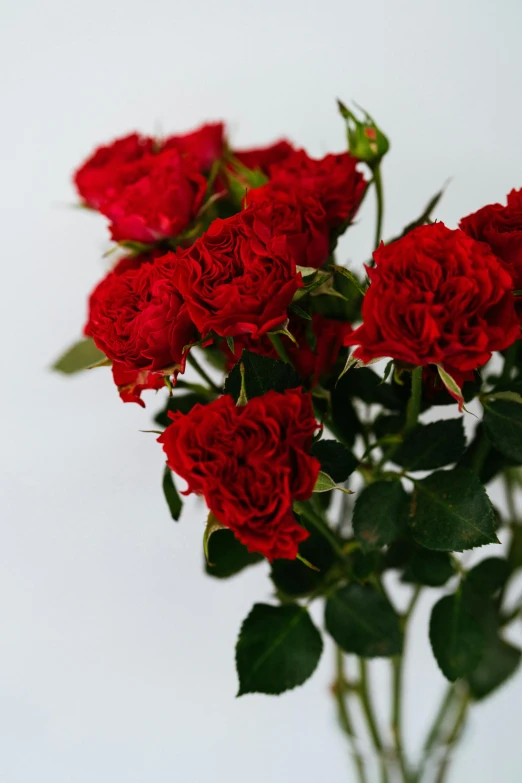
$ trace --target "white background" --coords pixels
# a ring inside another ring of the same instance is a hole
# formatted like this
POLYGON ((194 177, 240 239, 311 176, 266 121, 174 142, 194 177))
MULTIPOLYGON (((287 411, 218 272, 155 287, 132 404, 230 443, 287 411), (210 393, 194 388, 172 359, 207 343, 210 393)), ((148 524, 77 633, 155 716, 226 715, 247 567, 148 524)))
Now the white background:
MULTIPOLYGON (((0 0, 1 144, 2 425, 0 579, 0 780, 12 783, 168 783, 353 780, 327 691, 332 653, 327 648, 318 672, 306 686, 280 698, 249 696, 236 700, 233 648, 239 624, 255 600, 269 600, 270 586, 265 565, 225 584, 206 578, 201 569, 202 506, 190 503, 179 526, 169 520, 160 489, 162 455, 153 437, 137 431, 149 425, 151 410, 121 404, 104 369, 71 380, 49 374, 46 366, 81 332, 87 292, 101 275, 107 234, 102 219, 71 208, 70 172, 96 144, 133 129, 181 131, 213 117, 226 119, 237 144, 263 143, 285 134, 317 154, 344 148, 343 130, 333 98, 355 99, 371 111, 392 139, 393 149, 385 165, 387 235, 411 220, 448 176, 454 179, 436 216, 454 227, 459 217, 522 186, 521 6, 517 0, 372 1, 220 1, 134 0, 0 0)), ((451 781, 520 781, 521 676, 476 710, 451 781)), ((407 731, 409 744, 417 744, 443 685, 425 638, 430 598, 420 607, 410 663, 407 731)), ((367 258, 374 211, 369 203, 342 248, 357 263, 367 258)), ((387 685, 386 668, 378 666, 379 698, 387 685)))

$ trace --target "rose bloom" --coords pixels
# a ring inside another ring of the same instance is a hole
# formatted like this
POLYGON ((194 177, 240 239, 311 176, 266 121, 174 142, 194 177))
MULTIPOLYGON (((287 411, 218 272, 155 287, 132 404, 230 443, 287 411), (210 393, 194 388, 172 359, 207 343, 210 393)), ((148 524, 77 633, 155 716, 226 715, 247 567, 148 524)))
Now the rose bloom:
POLYGON ((382 244, 374 253, 376 267, 367 269, 371 282, 362 304, 363 324, 345 339, 345 345, 358 345, 353 355, 364 362, 383 357, 390 357, 414 366, 440 364, 460 385, 465 375, 489 361, 492 351, 506 349, 519 335, 520 329, 515 312, 510 277, 487 246, 470 238, 460 230, 449 230, 442 222, 417 228, 388 246, 382 244))
MULTIPOLYGON (((290 360, 303 382, 309 383, 313 387, 332 373, 347 335, 353 331, 350 323, 327 318, 320 314, 313 314, 311 322, 295 314, 291 313, 287 329, 297 341, 297 345, 289 338, 281 335, 281 340, 290 360)), ((269 338, 265 335, 256 340, 247 335, 234 339, 234 354, 224 341, 219 346, 227 358, 227 370, 231 369, 240 360, 243 350, 277 359, 278 355, 269 338)))
POLYGON ((200 168, 204 171, 209 171, 215 161, 222 157, 224 149, 224 124, 220 122, 204 124, 203 126, 191 132, 180 135, 173 135, 166 138, 161 146, 161 150, 176 149, 183 155, 187 154, 199 160, 200 168))
POLYGON ((352 220, 362 200, 367 185, 363 176, 357 169, 357 160, 348 153, 330 154, 319 160, 309 157, 304 150, 298 150, 280 162, 269 167, 269 174, 271 181, 285 183, 289 186, 298 184, 310 190, 320 202, 326 213, 329 230, 339 229, 343 224, 352 220))
POLYGON ((135 182, 150 171, 157 155, 174 148, 182 155, 188 155, 198 160, 198 170, 209 171, 215 161, 222 156, 224 148, 224 125, 220 122, 207 124, 189 133, 169 136, 162 142, 136 132, 115 140, 109 144, 98 147, 74 174, 74 184, 84 204, 94 209, 98 209, 122 193, 123 188, 135 182))
POLYGON ((172 423, 158 439, 166 453, 168 466, 188 483, 186 494, 193 492, 203 495, 210 510, 221 524, 231 529, 237 538, 253 552, 259 552, 270 560, 277 558, 295 559, 300 541, 308 537, 308 532, 296 522, 292 509, 293 500, 307 500, 311 496, 320 468, 319 461, 309 455, 313 435, 318 426, 313 415, 311 396, 296 388, 281 394, 272 391, 251 400, 244 406, 237 406, 231 396, 225 395, 207 405, 197 405, 187 414, 171 413, 172 423))
POLYGON ((276 182, 248 191, 245 204, 255 208, 255 223, 259 228, 260 237, 266 234, 273 236, 280 235, 286 238, 289 253, 298 266, 319 268, 328 260, 330 246, 328 226, 326 213, 317 197, 307 189, 296 184, 289 187, 286 183, 276 182))
POLYGON ((134 241, 144 243, 151 243, 166 238, 177 236, 192 223, 201 207, 207 187, 205 177, 201 174, 198 159, 183 155, 175 148, 156 155, 149 156, 146 160, 148 167, 147 172, 133 183, 121 188, 120 192, 100 207, 100 211, 111 221, 111 236, 116 241, 134 241))
POLYGON ((512 190, 507 197, 507 207, 500 204, 488 205, 469 215, 461 220, 460 227, 466 234, 477 240, 486 242, 505 268, 512 276, 514 289, 522 289, 522 190, 512 190))
POLYGON ((92 155, 86 160, 74 174, 74 184, 83 202, 93 209, 98 209, 120 191, 122 186, 126 182, 134 182, 148 170, 148 164, 143 165, 143 160, 150 156, 154 148, 154 142, 152 138, 133 133, 96 149, 92 155))
POLYGON ((212 331, 221 336, 233 336, 248 333, 257 336, 276 329, 286 321, 288 308, 297 289, 302 286, 302 277, 296 271, 286 236, 272 236, 270 223, 266 221, 264 212, 249 208, 225 220, 215 219, 207 231, 187 250, 178 249, 174 277, 175 284, 185 301, 189 314, 204 338, 212 331))
POLYGON ((295 150, 291 143, 286 140, 282 140, 264 148, 254 148, 246 150, 234 150, 233 155, 246 167, 252 170, 259 169, 268 176, 270 165, 282 162, 292 154, 295 150))
POLYGON ((139 372, 144 371, 165 373, 166 370, 183 372, 186 358, 186 346, 197 340, 197 333, 173 280, 176 257, 172 252, 160 257, 146 256, 126 258, 96 286, 89 299, 89 314, 85 332, 108 358, 119 365, 115 372, 115 380, 118 386, 129 385, 150 388, 151 379, 145 373, 133 379, 132 375, 123 376, 124 370, 139 372))

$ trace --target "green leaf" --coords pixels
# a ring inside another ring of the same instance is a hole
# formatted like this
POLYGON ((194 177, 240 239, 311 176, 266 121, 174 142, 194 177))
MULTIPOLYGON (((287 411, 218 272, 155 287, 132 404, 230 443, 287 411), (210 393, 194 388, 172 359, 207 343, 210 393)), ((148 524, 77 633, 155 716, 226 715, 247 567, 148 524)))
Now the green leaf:
POLYGON ((522 395, 515 391, 499 391, 494 393, 487 395, 487 400, 490 401, 501 400, 505 401, 514 402, 518 404, 522 404, 522 395))
POLYGON ((294 597, 308 595, 318 588, 325 578, 326 574, 335 560, 335 555, 330 545, 323 536, 312 529, 308 538, 300 544, 299 549, 300 554, 315 565, 320 571, 313 571, 298 560, 280 559, 272 561, 270 576, 277 590, 285 596, 294 597))
POLYGON ((339 590, 327 599, 325 614, 325 622, 328 632, 344 651, 364 657, 385 657, 400 654, 402 647, 402 637, 398 615, 385 597, 371 587, 353 583, 339 590))
POLYGON ((347 447, 336 441, 332 440, 320 440, 313 444, 310 453, 320 461, 322 470, 332 478, 334 482, 341 483, 345 481, 353 472, 357 466, 358 462, 351 452, 347 447))
POLYGON ((510 570, 508 562, 505 559, 497 557, 491 557, 483 560, 470 570, 466 578, 466 588, 471 589, 476 595, 491 596, 500 591, 504 586, 509 576, 510 570))
POLYGON ((460 551, 491 543, 498 543, 495 531, 493 508, 484 488, 475 474, 466 468, 457 468, 450 471, 439 471, 421 480, 416 481, 410 511, 409 525, 414 539, 420 544, 428 549, 444 551, 460 551))
POLYGON ((399 414, 379 414, 373 424, 374 433, 379 440, 391 436, 396 436, 404 429, 405 423, 405 417, 399 414))
POLYGON ((377 481, 368 486, 358 495, 353 512, 353 522, 354 534, 365 550, 376 549, 388 544, 399 537, 406 525, 407 517, 408 496, 399 481, 377 481))
POLYGON ((492 480, 507 467, 516 463, 501 453, 491 445, 489 440, 484 433, 483 425, 479 424, 476 429, 474 437, 462 457, 459 461, 458 466, 466 467, 473 470, 476 464, 477 457, 486 444, 487 452, 484 459, 480 458, 481 465, 478 474, 481 483, 486 484, 492 480))
POLYGON ((368 552, 357 549, 353 552, 352 559, 352 576, 358 581, 364 582, 368 580, 371 575, 375 573, 379 573, 380 559, 380 552, 375 550, 369 551, 368 552))
POLYGON ((454 595, 446 596, 439 600, 432 610, 429 633, 433 653, 442 672, 448 680, 454 681, 471 673, 477 666, 483 654, 485 641, 483 628, 477 618, 472 604, 467 598, 464 591, 460 590, 454 595))
POLYGON ((336 483, 331 477, 324 472, 320 471, 318 474, 316 482, 314 486, 313 492, 316 493, 328 492, 336 489, 341 491, 347 494, 353 494, 353 492, 336 483))
POLYGON ((239 397, 241 390, 241 379, 240 364, 244 364, 246 394, 248 399, 262 395, 271 390, 282 392, 288 389, 301 386, 301 382, 295 370, 285 362, 260 355, 244 350, 240 360, 232 369, 225 383, 225 393, 230 394, 236 401, 239 397))
POLYGON ((484 428, 489 439, 500 452, 513 460, 522 461, 522 407, 519 403, 502 400, 498 400, 491 402, 484 402, 484 428))
POLYGON ((466 445, 462 418, 437 421, 426 425, 420 424, 406 434, 404 440, 392 456, 392 461, 410 471, 429 470, 457 462, 463 454, 466 445))
POLYGON ((207 404, 213 399, 208 395, 200 395, 196 393, 190 393, 179 395, 175 394, 169 398, 164 409, 154 417, 154 421, 161 426, 166 427, 172 422, 167 413, 178 411, 186 415, 196 404, 207 404))
MULTIPOLYGON (((371 369, 367 367, 361 367, 349 375, 348 379, 345 381, 344 388, 346 396, 356 397, 368 404, 378 404, 390 410, 399 410, 403 408, 405 404, 394 387, 388 383, 384 383, 381 377, 371 369)), ((337 385, 340 386, 342 381, 337 385)))
POLYGON ((489 695, 508 680, 515 672, 520 664, 521 656, 520 650, 503 640, 496 633, 492 633, 486 638, 481 658, 477 666, 467 677, 468 682, 472 696, 477 700, 481 700, 489 695))
POLYGON ((98 349, 92 339, 88 338, 79 341, 73 345, 52 365, 52 369, 63 374, 73 374, 87 369, 106 359, 105 354, 98 349))
POLYGON ((409 562, 405 568, 402 577, 402 581, 407 583, 420 584, 432 587, 442 587, 449 579, 455 575, 455 569, 448 553, 435 551, 420 548, 415 550, 409 562))
POLYGON ((350 400, 347 392, 346 383, 347 376, 344 376, 339 382, 331 391, 331 414, 332 422, 328 425, 335 437, 343 442, 347 447, 353 445, 356 435, 361 431, 361 426, 355 410, 350 400))
POLYGON ((312 622, 306 609, 297 605, 274 606, 263 604, 256 604, 243 623, 236 648, 236 665, 239 678, 239 695, 255 692, 270 694, 278 694, 300 685, 310 677, 316 668, 322 652, 323 643, 319 632, 312 622))
POLYGON ((262 556, 257 553, 251 553, 235 536, 230 529, 222 529, 216 531, 208 540, 208 551, 209 561, 205 565, 205 570, 208 575, 221 579, 230 577, 238 573, 247 567, 263 560, 262 556))
POLYGON ((164 494, 172 517, 175 521, 179 520, 183 504, 175 486, 170 468, 166 464, 164 471, 162 485, 164 494))

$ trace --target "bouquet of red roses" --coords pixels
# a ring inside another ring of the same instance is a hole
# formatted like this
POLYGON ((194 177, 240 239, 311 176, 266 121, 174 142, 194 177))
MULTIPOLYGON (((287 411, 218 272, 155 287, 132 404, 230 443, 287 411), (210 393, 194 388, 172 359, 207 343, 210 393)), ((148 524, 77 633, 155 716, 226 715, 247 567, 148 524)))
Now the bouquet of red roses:
POLYGON ((390 142, 369 115, 357 116, 340 102, 349 150, 315 159, 285 140, 262 149, 236 150, 230 146, 222 123, 208 124, 193 132, 159 139, 134 133, 97 149, 74 175, 82 204, 107 218, 117 261, 90 294, 85 336, 54 365, 65 374, 108 364, 122 401, 143 404, 149 389, 160 393, 165 408, 156 416, 158 440, 167 460, 162 485, 172 518, 178 520, 183 507, 172 473, 181 479, 182 493, 202 495, 209 510, 203 538, 207 575, 225 579, 266 558, 269 562, 275 600, 255 605, 241 627, 236 652, 240 695, 251 692, 277 694, 302 684, 313 672, 323 651, 322 635, 307 612, 311 602, 325 602, 324 626, 337 647, 337 673, 333 689, 341 724, 351 743, 359 781, 368 779, 351 710, 358 700, 383 780, 422 781, 431 753, 440 751, 439 782, 445 779, 451 746, 458 739, 469 704, 488 695, 514 673, 521 653, 503 637, 507 625, 517 618, 521 606, 506 603, 506 585, 522 561, 522 529, 514 501, 522 463, 522 359, 518 297, 522 292, 522 190, 509 193, 506 205, 486 206, 451 228, 431 219, 442 193, 394 239, 382 240, 383 197, 381 167, 390 142), (435 659, 450 684, 421 755, 415 760, 404 752, 401 721, 404 640, 420 592, 445 588, 432 610, 429 633, 435 659), (372 188, 377 198, 376 240, 364 280, 339 263, 335 248, 372 188), (391 658, 392 725, 383 725, 372 704, 367 658, 391 658), (502 475, 507 493, 507 515, 493 508, 484 485, 502 475), (461 552, 501 541, 508 546, 470 568, 461 552), (400 612, 390 591, 390 572, 412 587, 409 605, 400 612), (474 400, 479 416, 464 432, 465 405, 474 400), (346 654, 356 656, 358 672, 346 674, 346 654), (198 384, 184 379, 187 362, 200 377, 198 384), (441 407, 456 404, 453 417, 440 416, 441 407), (384 358, 380 373, 368 366, 384 358))

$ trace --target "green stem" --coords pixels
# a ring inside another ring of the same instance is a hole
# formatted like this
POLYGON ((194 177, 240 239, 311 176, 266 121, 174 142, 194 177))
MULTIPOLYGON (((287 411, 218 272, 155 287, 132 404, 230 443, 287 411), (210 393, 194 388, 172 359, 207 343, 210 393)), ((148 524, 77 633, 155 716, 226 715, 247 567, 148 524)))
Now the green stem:
MULTIPOLYGON (((402 655, 392 657, 392 721, 391 721, 396 753, 403 779, 406 783, 411 780, 404 749, 402 723, 402 703, 405 653, 403 649, 402 655)), ((417 585, 413 592, 410 601, 402 618, 402 623, 404 635, 404 649, 406 645, 406 636, 409 620, 414 610, 421 593, 422 585, 417 585)))
POLYGON ((513 525, 518 523, 518 515, 514 495, 514 483, 511 475, 506 471, 503 475, 503 479, 507 506, 510 517, 510 524, 513 525))
POLYGON ((411 388, 411 392, 407 407, 406 416, 405 432, 407 432, 416 426, 420 411, 422 394, 422 367, 417 367, 412 371, 411 388))
POLYGON ((447 688, 438 711, 435 717, 424 744, 423 754, 415 779, 419 783, 421 783, 427 762, 431 753, 434 748, 440 741, 440 735, 443 727, 457 694, 455 684, 451 683, 447 688))
POLYGON ((359 679, 360 677, 358 692, 360 699, 362 708, 373 744, 380 762, 381 776, 382 783, 389 783, 389 777, 385 759, 383 754, 384 748, 380 734, 373 707, 369 687, 367 665, 365 658, 359 658, 359 679))
POLYGON ((467 715, 470 700, 468 691, 466 690, 461 699, 454 725, 446 740, 446 748, 443 760, 435 783, 445 783, 451 759, 452 752, 460 737, 467 715))
MULTIPOLYGON (((411 392, 406 411, 406 420, 404 430, 404 434, 414 428, 417 422, 420 411, 422 395, 422 367, 417 367, 412 371, 411 392)), ((391 460, 398 449, 400 445, 400 441, 391 445, 389 449, 384 452, 376 467, 377 473, 381 472, 386 463, 391 460)))
POLYGON ((221 390, 219 388, 213 381, 204 369, 199 363, 195 357, 192 352, 189 352, 187 359, 188 363, 193 367, 200 376, 209 386, 215 393, 219 394, 221 390))
POLYGON ((335 535, 321 516, 320 516, 305 502, 297 501, 299 502, 294 502, 294 510, 303 516, 313 525, 330 544, 336 553, 343 559, 345 559, 345 555, 341 546, 335 535))
POLYGON ((406 783, 410 780, 405 756, 402 735, 402 704, 403 682, 403 656, 399 655, 392 658, 392 681, 393 685, 392 702, 392 730, 397 758, 404 782, 406 783))
POLYGON ((346 679, 344 667, 344 658, 342 650, 336 646, 336 680, 333 687, 333 691, 337 705, 339 721, 342 729, 347 736, 351 747, 352 756, 357 770, 357 774, 359 783, 367 783, 367 779, 364 767, 363 760, 357 747, 357 743, 352 720, 349 710, 349 704, 346 692, 346 679))
POLYGON ((381 176, 380 163, 377 163, 373 169, 373 178, 376 196, 377 206, 376 228, 375 235, 374 248, 377 249, 380 244, 382 236, 382 228, 384 209, 383 189, 381 176))
POLYGON ((422 591, 422 585, 417 585, 414 590, 411 597, 409 605, 408 605, 404 615, 404 622, 406 626, 416 606, 422 591))

